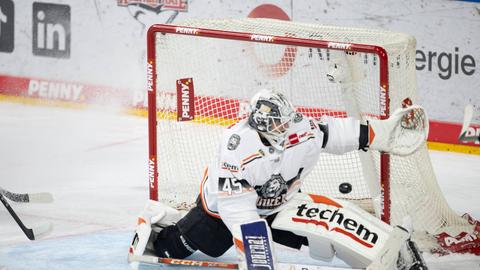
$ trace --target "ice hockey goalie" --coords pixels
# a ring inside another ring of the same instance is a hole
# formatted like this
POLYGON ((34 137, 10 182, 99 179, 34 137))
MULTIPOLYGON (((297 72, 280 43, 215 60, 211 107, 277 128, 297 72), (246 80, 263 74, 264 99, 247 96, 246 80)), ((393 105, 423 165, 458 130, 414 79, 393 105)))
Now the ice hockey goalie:
POLYGON ((325 117, 318 121, 307 117, 297 112, 285 96, 277 91, 264 89, 258 92, 251 100, 249 117, 226 129, 221 138, 215 162, 209 164, 204 174, 196 206, 184 215, 173 209, 156 202, 150 201, 142 214, 130 252, 135 255, 150 252, 161 258, 186 258, 197 250, 213 257, 219 257, 235 244, 238 253, 240 269, 264 269, 259 266, 263 261, 270 268, 276 268, 275 252, 273 248, 262 250, 265 254, 265 260, 252 259, 252 249, 258 251, 258 243, 264 243, 265 247, 273 247, 271 242, 298 249, 307 244, 312 258, 328 261, 337 256, 353 267, 372 269, 426 269, 422 257, 409 237, 409 232, 401 227, 392 227, 354 205, 347 202, 321 196, 301 193, 302 182, 316 164, 321 153, 326 152, 339 155, 352 151, 373 149, 407 156, 419 147, 418 142, 427 139, 425 125, 405 125, 413 113, 421 123, 428 121, 422 108, 414 105, 395 111, 388 120, 373 120, 365 124, 352 118, 339 118, 325 117), (399 149, 397 141, 403 142, 399 149))

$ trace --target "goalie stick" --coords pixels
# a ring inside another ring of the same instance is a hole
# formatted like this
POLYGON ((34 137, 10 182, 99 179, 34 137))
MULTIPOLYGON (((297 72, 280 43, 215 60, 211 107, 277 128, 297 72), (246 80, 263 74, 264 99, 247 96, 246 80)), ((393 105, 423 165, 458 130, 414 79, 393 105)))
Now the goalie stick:
MULTIPOLYGON (((224 262, 217 262, 196 260, 176 259, 168 258, 164 258, 148 255, 134 255, 130 253, 129 256, 129 262, 131 263, 136 262, 149 264, 156 265, 187 266, 198 267, 217 268, 222 269, 238 269, 238 264, 234 263, 224 262)), ((359 269, 346 268, 310 265, 298 264, 290 263, 277 263, 279 270, 342 270, 346 269, 353 270, 361 270, 359 269)))
POLYGON ((21 220, 7 201, 3 195, 3 193, 0 193, 0 200, 6 208, 10 214, 25 234, 26 235, 28 239, 33 240, 38 239, 39 236, 49 232, 50 230, 51 232, 52 227, 50 223, 45 224, 32 228, 27 228, 21 220))
POLYGON ((26 203, 48 203, 53 202, 53 198, 52 194, 47 192, 35 193, 15 193, 4 189, 0 187, 0 193, 10 200, 15 202, 26 203))

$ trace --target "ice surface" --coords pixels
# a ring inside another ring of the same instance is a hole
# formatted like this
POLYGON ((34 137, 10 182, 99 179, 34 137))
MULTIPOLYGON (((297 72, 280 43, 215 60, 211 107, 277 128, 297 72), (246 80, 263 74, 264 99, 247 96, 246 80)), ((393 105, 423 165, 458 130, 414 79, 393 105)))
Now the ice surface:
MULTIPOLYGON (((0 102, 0 186, 14 192, 51 192, 56 200, 50 204, 28 204, 10 203, 28 227, 52 221, 54 230, 42 239, 31 242, 26 238, 6 210, 0 207, 0 270, 101 269, 130 269, 126 261, 128 247, 130 243, 137 213, 142 209, 148 195, 147 180, 147 119, 125 115, 105 108, 93 108, 86 110, 79 110, 49 107, 40 107, 0 102)), ((480 219, 480 156, 431 151, 431 157, 440 186, 451 207, 459 213, 469 212, 473 217, 480 219)), ((439 258, 432 255, 426 255, 432 269, 480 269, 480 257, 457 255, 439 258)), ((305 250, 298 252, 284 248, 277 248, 281 261, 292 262, 299 259, 304 263, 312 263, 305 250)), ((231 249, 223 259, 233 261, 235 254, 231 249)), ((336 260, 328 265, 345 266, 341 261, 336 260)), ((142 269, 159 269, 155 267, 143 266, 142 269)), ((200 254, 193 258, 206 258, 200 254)))

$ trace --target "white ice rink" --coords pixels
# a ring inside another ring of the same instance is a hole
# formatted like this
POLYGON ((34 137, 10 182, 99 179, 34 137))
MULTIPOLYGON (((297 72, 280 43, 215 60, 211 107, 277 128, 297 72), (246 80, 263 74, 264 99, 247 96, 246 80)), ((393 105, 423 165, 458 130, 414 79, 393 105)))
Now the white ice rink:
MULTIPOLYGON (((147 182, 147 119, 121 114, 114 109, 94 108, 83 110, 32 106, 0 102, 0 187, 16 192, 36 192, 47 191, 53 193, 56 202, 49 204, 10 204, 29 227, 49 221, 53 223, 55 229, 46 238, 32 242, 26 238, 4 207, 0 205, 0 270, 43 270, 64 269, 68 270, 101 269, 130 270, 126 260, 127 252, 138 212, 142 209, 148 195, 147 182)), ((450 206, 460 214, 467 212, 480 220, 480 156, 430 151, 438 181, 450 206)), ((445 256, 440 258, 429 255, 425 257, 431 269, 480 269, 480 257, 464 255, 445 256)), ((306 254, 280 248, 281 261, 291 261, 306 254)), ((232 261, 234 252, 229 252, 226 257, 232 261)), ((338 266, 343 263, 334 261, 338 266)))

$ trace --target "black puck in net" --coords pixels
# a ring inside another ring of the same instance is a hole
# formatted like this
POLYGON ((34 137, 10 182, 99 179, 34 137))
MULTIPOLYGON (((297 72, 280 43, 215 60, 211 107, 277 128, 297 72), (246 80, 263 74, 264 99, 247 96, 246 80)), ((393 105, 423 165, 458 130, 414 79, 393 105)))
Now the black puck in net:
POLYGON ((352 185, 350 183, 346 182, 345 183, 341 183, 339 186, 339 191, 344 194, 347 194, 351 192, 352 190, 352 185))

